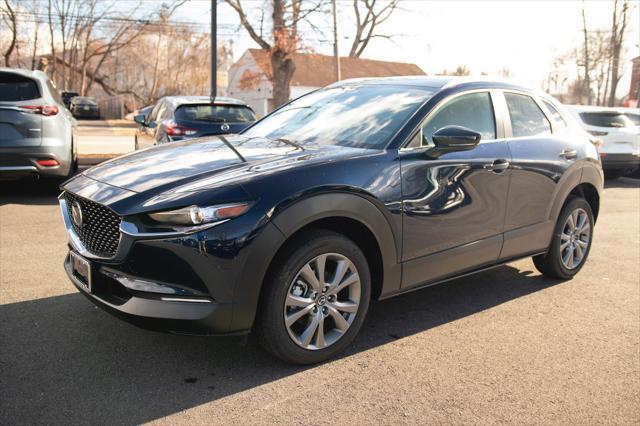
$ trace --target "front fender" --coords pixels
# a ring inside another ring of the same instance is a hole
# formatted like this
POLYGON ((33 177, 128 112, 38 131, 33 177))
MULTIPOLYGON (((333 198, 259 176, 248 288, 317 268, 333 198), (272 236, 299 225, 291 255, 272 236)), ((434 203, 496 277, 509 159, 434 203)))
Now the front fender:
POLYGON ((263 281, 271 262, 279 250, 289 237, 302 228, 318 220, 334 217, 341 217, 355 220, 367 227, 374 236, 380 249, 383 266, 383 278, 382 295, 399 289, 401 280, 401 268, 399 262, 395 236, 387 219, 374 203, 359 195, 346 193, 329 193, 316 195, 297 201, 276 213, 254 242, 255 248, 247 259, 244 270, 237 281, 234 293, 235 302, 231 331, 249 330, 254 322, 263 281))

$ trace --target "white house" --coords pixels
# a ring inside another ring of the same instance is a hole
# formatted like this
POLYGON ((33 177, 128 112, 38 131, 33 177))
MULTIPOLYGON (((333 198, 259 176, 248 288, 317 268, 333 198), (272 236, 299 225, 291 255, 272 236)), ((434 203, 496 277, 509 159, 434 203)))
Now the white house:
MULTIPOLYGON (((260 49, 249 49, 229 68, 227 95, 247 102, 259 116, 263 116, 274 108, 272 100, 271 65, 268 52, 260 49)), ((293 58, 296 68, 291 82, 290 95, 292 99, 318 88, 323 87, 334 82, 334 57, 316 54, 294 53, 293 58)), ((413 64, 344 57, 341 61, 341 79, 372 77, 380 77, 418 75, 426 75, 417 65, 413 64)))

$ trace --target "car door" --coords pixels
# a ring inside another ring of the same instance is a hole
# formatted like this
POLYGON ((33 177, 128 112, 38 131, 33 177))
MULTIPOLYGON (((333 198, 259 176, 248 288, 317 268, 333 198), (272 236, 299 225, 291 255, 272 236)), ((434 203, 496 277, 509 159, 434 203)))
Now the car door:
POLYGON ((488 90, 476 90, 455 95, 439 103, 427 116, 408 146, 400 150, 403 197, 403 287, 411 287, 425 282, 438 280, 459 272, 495 263, 500 253, 510 174, 509 164, 510 156, 507 145, 503 139, 502 115, 494 113, 493 94, 488 90), (434 155, 432 135, 436 130, 448 125, 462 126, 483 134, 480 142, 473 150, 447 153, 439 156, 434 155))
POLYGON ((555 224, 554 219, 549 217, 551 207, 563 182, 567 177, 567 172, 583 154, 581 147, 571 137, 566 121, 554 106, 549 102, 527 93, 506 90, 497 95, 498 102, 504 102, 508 118, 505 122, 505 129, 507 144, 511 153, 512 172, 505 226, 505 242, 501 256, 503 260, 546 250, 555 224))

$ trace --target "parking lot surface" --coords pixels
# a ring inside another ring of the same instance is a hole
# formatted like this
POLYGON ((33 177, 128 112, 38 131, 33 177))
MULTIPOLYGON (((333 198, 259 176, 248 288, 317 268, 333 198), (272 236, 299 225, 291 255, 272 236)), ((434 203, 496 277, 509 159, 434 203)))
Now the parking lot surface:
POLYGON ((299 367, 283 364, 259 349, 250 339, 245 347, 236 339, 177 336, 139 330, 95 308, 70 284, 61 266, 66 252, 66 237, 58 211, 55 185, 42 182, 31 184, 0 184, 0 424, 32 423, 87 424, 156 422, 161 423, 228 423, 349 424, 446 423, 639 424, 640 418, 640 180, 623 179, 607 183, 590 259, 575 279, 565 282, 542 278, 528 259, 373 305, 356 343, 342 358, 317 366, 299 367))

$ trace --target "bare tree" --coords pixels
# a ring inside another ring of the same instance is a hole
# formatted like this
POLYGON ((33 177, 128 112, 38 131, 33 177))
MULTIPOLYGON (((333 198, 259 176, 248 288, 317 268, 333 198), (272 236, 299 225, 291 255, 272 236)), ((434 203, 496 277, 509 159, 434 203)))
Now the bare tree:
POLYGON ((3 54, 5 66, 10 67, 10 59, 16 45, 17 35, 17 17, 14 8, 9 0, 4 0, 4 6, 0 6, 0 10, 2 13, 2 19, 5 24, 10 28, 11 34, 11 40, 8 47, 3 54))
POLYGON ((268 52, 272 71, 271 80, 273 87, 273 108, 288 102, 290 95, 290 83, 295 70, 295 65, 291 55, 301 48, 301 38, 299 32, 299 24, 313 13, 319 11, 327 3, 323 0, 268 0, 272 8, 270 37, 264 36, 264 8, 261 17, 252 23, 240 0, 225 0, 237 12, 242 26, 263 51, 268 52))
POLYGON ((399 0, 392 0, 384 2, 380 2, 377 0, 353 0, 353 5, 356 21, 356 29, 349 56, 355 58, 360 57, 372 39, 377 38, 382 38, 389 39, 393 36, 375 32, 381 24, 390 18, 394 11, 398 8, 399 0))
POLYGON ((583 0, 582 9, 583 36, 583 58, 584 76, 584 80, 585 88, 589 105, 591 104, 592 98, 591 90, 590 73, 591 72, 589 58, 589 42, 588 44, 589 37, 586 20, 586 14, 584 0, 583 0))
POLYGON ((620 77, 620 59, 628 18, 629 4, 628 0, 623 0, 622 3, 621 8, 618 8, 619 0, 614 0, 614 8, 612 16, 611 41, 611 83, 608 104, 608 106, 614 106, 616 101, 616 93, 617 87, 620 77))
MULTIPOLYGON (((37 64, 38 42, 41 21, 39 17, 35 21, 35 29, 33 43, 32 47, 31 64, 31 69, 35 71, 37 64)), ((38 5, 36 0, 33 0, 32 9, 35 11, 38 5)))

